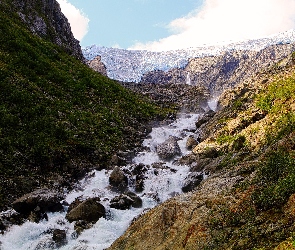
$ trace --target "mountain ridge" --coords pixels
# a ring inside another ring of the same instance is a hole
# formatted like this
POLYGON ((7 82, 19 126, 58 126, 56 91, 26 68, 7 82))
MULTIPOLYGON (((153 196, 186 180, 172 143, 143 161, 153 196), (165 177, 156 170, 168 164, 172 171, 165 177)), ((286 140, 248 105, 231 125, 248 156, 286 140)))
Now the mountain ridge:
POLYGON ((125 82, 140 82, 143 74, 156 70, 165 71, 185 68, 189 61, 189 59, 196 58, 213 56, 217 56, 227 51, 230 52, 242 50, 257 51, 262 50, 272 45, 286 44, 295 43, 295 30, 290 30, 265 38, 245 41, 243 42, 225 45, 202 47, 170 51, 159 52, 130 50, 102 47, 94 45, 86 47, 82 49, 84 57, 89 62, 97 56, 101 56, 101 61, 106 67, 108 77, 125 82))

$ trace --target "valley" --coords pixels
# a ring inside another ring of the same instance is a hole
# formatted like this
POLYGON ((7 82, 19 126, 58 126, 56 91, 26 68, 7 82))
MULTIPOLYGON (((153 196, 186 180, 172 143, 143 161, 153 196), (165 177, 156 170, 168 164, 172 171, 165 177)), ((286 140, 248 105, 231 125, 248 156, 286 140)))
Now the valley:
POLYGON ((30 1, 26 4, 13 0, 1 0, 0 5, 0 99, 0 230, 0 250, 21 249, 191 249, 268 249, 285 250, 294 248, 295 216, 295 197, 295 37, 293 29, 267 38, 220 46, 202 47, 168 52, 134 51, 94 46, 82 49, 71 33, 70 25, 55 1, 30 1))

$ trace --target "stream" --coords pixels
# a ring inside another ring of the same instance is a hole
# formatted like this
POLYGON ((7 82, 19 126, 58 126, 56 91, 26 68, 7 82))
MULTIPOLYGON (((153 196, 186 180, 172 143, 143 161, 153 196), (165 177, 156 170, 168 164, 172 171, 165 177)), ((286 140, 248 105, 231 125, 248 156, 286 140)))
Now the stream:
MULTIPOLYGON (((189 173, 189 167, 185 166, 179 166, 170 161, 164 162, 160 160, 156 151, 156 146, 169 138, 169 136, 175 136, 179 138, 178 142, 182 156, 190 152, 186 148, 187 138, 192 135, 195 128, 195 123, 198 119, 199 114, 183 114, 169 125, 153 128, 152 131, 144 141, 143 144, 145 150, 137 154, 132 160, 132 164, 122 167, 123 170, 127 172, 136 164, 143 164, 149 166, 145 174, 147 178, 144 181, 144 190, 136 194, 142 199, 143 205, 140 209, 131 207, 129 210, 120 210, 110 207, 110 200, 119 194, 111 189, 109 185, 109 177, 112 170, 93 171, 77 184, 77 188, 73 191, 66 194, 65 203, 71 204, 78 197, 90 198, 93 197, 100 197, 102 205, 106 208, 107 214, 106 218, 101 218, 89 229, 84 230, 78 237, 75 232, 74 227, 74 223, 69 223, 65 218, 67 212, 57 213, 48 213, 48 221, 43 220, 39 223, 35 223, 28 221, 20 226, 12 226, 4 235, 0 235, 0 250, 25 250, 52 249, 52 234, 48 233, 54 229, 66 230, 67 244, 58 249, 73 249, 77 250, 104 249, 108 248, 117 238, 121 236, 128 227, 133 219, 148 210, 176 195, 183 192, 181 190, 185 179, 189 173), (160 163, 161 167, 153 163, 160 163)), ((130 177, 128 190, 135 192, 134 181, 130 177)))

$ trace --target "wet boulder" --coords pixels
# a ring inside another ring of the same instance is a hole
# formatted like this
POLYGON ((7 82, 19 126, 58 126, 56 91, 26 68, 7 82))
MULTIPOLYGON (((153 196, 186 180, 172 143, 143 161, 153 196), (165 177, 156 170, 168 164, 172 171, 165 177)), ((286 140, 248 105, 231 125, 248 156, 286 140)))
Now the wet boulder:
POLYGON ((137 208, 142 207, 142 201, 140 197, 139 197, 135 194, 131 192, 127 192, 127 193, 117 196, 110 201, 110 206, 111 208, 115 208, 121 210, 125 210, 130 209, 131 205, 132 206, 137 208))
POLYGON ((198 173, 190 173, 186 178, 183 185, 182 190, 184 193, 192 191, 195 188, 201 183, 203 179, 203 175, 198 173))
POLYGON ((94 223, 100 219, 100 218, 105 216, 105 210, 104 206, 100 203, 100 199, 98 198, 90 198, 86 200, 85 200, 69 211, 68 212, 66 216, 66 219, 70 222, 82 220, 88 222, 94 222, 94 223))
POLYGON ((159 157, 164 160, 170 160, 174 158, 175 156, 180 155, 181 155, 181 151, 177 141, 178 141, 178 138, 174 136, 170 136, 167 140, 160 144, 156 146, 156 151, 159 157))
POLYGON ((65 230, 55 229, 54 228, 53 233, 52 240, 54 241, 57 248, 59 248, 67 244, 66 232, 65 230))
POLYGON ((186 147, 189 151, 190 150, 195 147, 198 143, 198 141, 193 137, 195 136, 189 136, 186 143, 186 147))
POLYGON ((124 173, 120 168, 116 166, 110 175, 109 180, 110 185, 114 188, 120 191, 125 191, 128 185, 128 179, 126 175, 124 173))
POLYGON ((16 200, 12 203, 12 207, 18 212, 21 214, 28 215, 38 207, 42 212, 55 212, 62 211, 63 209, 61 202, 64 198, 64 195, 52 190, 48 189, 38 189, 31 193, 27 194, 16 200))

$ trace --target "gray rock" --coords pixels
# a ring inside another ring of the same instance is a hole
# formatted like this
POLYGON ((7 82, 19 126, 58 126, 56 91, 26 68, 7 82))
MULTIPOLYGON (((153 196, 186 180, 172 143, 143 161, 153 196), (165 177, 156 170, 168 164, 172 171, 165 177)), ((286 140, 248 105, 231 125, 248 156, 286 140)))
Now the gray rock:
POLYGON ((110 175, 109 180, 110 185, 114 188, 120 191, 125 191, 128 185, 128 179, 126 175, 124 173, 120 168, 116 166, 110 175))
POLYGON ((111 208, 115 208, 121 210, 126 210, 130 208, 134 201, 134 200, 127 195, 123 194, 119 195, 121 196, 117 196, 110 201, 110 206, 111 208))
POLYGON ((159 157, 164 160, 170 160, 174 158, 175 156, 180 155, 181 155, 181 151, 177 141, 179 140, 176 137, 172 136, 170 136, 167 140, 160 144, 156 147, 156 151, 159 157))
POLYGON ((31 193, 25 195, 18 199, 12 203, 12 207, 18 212, 22 214, 29 214, 33 211, 38 207, 39 207, 42 212, 55 212, 62 211, 63 207, 60 202, 64 199, 64 195, 59 193, 58 192, 47 189, 38 189, 31 193))
POLYGON ((68 212, 66 216, 66 219, 70 222, 82 220, 88 222, 94 222, 98 221, 101 217, 105 216, 105 209, 103 205, 99 203, 100 199, 98 198, 89 198, 78 205, 68 212))
POLYGON ((142 201, 140 197, 139 197, 134 193, 129 191, 124 194, 122 194, 119 196, 117 196, 110 201, 110 207, 122 210, 124 210, 128 209, 132 206, 136 208, 142 207, 142 201))

